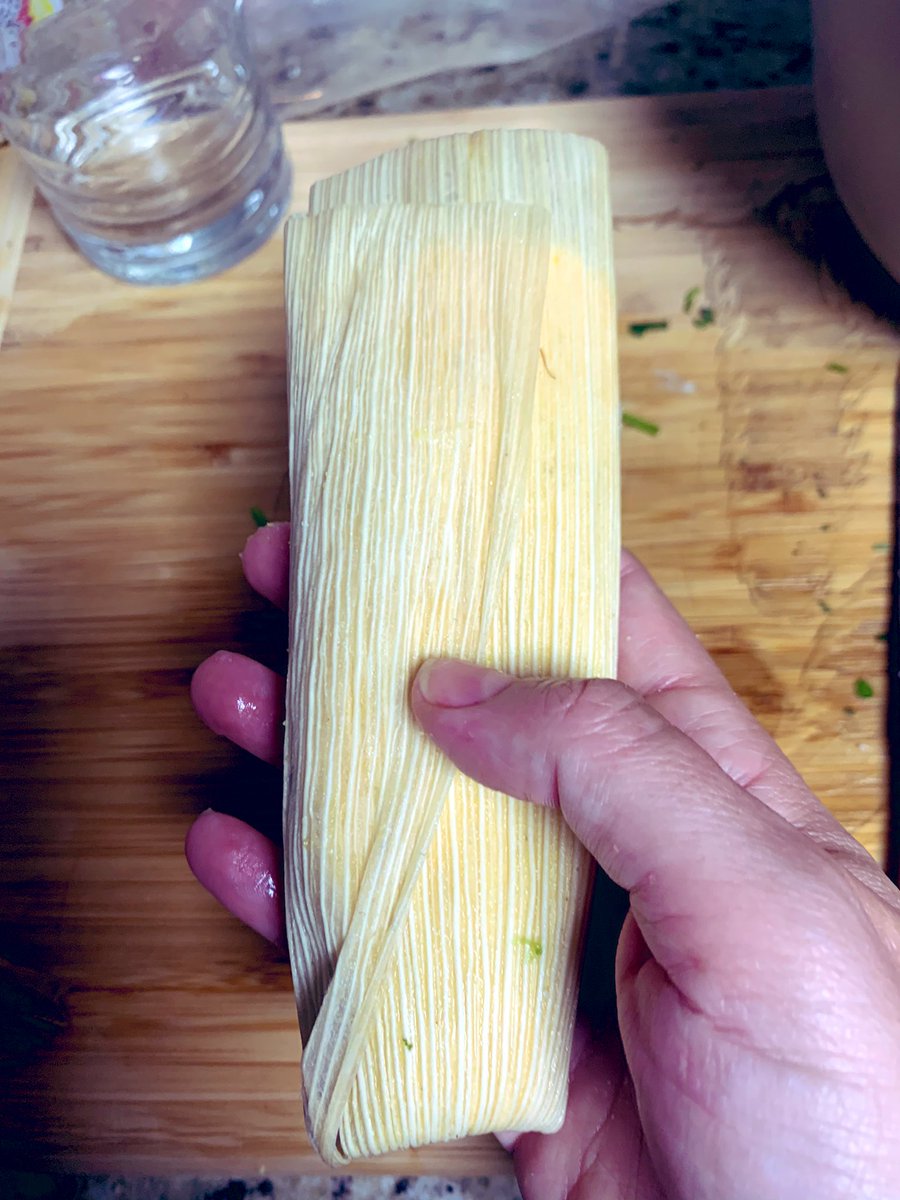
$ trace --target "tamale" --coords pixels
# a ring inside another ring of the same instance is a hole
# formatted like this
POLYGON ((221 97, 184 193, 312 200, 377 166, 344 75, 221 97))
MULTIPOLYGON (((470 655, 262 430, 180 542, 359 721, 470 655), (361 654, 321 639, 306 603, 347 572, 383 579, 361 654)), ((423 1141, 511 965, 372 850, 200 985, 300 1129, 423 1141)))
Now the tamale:
POLYGON ((615 672, 619 558, 618 435, 614 308, 605 154, 596 143, 568 135, 525 131, 462 136, 411 145, 314 187, 309 215, 290 222, 285 263, 291 383, 292 584, 285 773, 285 871, 289 939, 303 1042, 304 1091, 309 1134, 329 1163, 493 1129, 554 1130, 563 1120, 581 937, 592 864, 558 815, 492 793, 460 775, 425 738, 409 714, 408 688, 419 662, 434 653, 466 657, 521 674, 608 675, 615 672))

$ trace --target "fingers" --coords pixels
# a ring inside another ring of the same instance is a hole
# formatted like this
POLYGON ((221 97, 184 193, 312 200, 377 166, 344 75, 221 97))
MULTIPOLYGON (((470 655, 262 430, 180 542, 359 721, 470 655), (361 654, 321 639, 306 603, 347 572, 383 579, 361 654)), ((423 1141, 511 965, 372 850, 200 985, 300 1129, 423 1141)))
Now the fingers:
POLYGON ((619 678, 646 699, 653 708, 702 748, 732 779, 839 859, 857 878, 883 895, 888 893, 881 868, 814 795, 768 733, 759 725, 679 614, 640 563, 627 552, 622 555, 619 678))
POLYGON ((837 823, 810 792, 788 760, 740 700, 706 651, 642 565, 630 555, 624 554, 621 579, 619 679, 642 696, 658 712, 705 750, 731 778, 793 823, 803 827, 837 827, 837 823))
POLYGON ((282 865, 279 851, 269 839, 236 818, 208 810, 195 820, 186 837, 185 852, 190 867, 199 882, 232 914, 269 940, 281 946, 285 944, 283 906, 281 896, 282 865))
POLYGON ((281 608, 286 610, 289 596, 289 564, 290 524, 283 522, 268 524, 254 532, 248 539, 241 557, 245 576, 248 582, 255 590, 281 608))
MULTIPOLYGON (((814 907, 824 879, 838 873, 829 859, 806 837, 731 780, 704 751, 631 690, 615 681, 561 682, 521 680, 455 661, 431 661, 422 667, 412 689, 413 711, 423 728, 458 767, 488 787, 545 805, 558 805, 570 826, 612 879, 630 892, 632 909, 651 950, 664 969, 733 959, 749 950, 740 931, 750 917, 785 904, 786 892, 814 907), (799 874, 811 881, 808 891, 795 888, 799 874)), ((751 927, 771 933, 765 922, 750 920, 751 927)))
POLYGON ((282 758, 285 684, 283 678, 261 664, 240 654, 220 651, 200 664, 191 680, 191 699, 200 718, 214 732, 228 738, 247 751, 274 765, 280 764, 282 758))
MULTIPOLYGON (((280 892, 282 872, 280 852, 271 840, 238 819, 209 810, 199 817, 188 832, 184 848, 190 867, 201 884, 239 919, 273 942, 284 945, 284 920, 280 892)), ((213 731, 227 737, 256 756, 277 765, 281 760, 283 734, 284 680, 252 659, 221 651, 200 665, 191 682, 191 697, 199 716, 213 731)))
MULTIPOLYGON (((238 819, 211 810, 201 815, 189 830, 185 844, 186 859, 199 882, 235 916, 268 939, 284 947, 285 941, 283 906, 280 894, 282 874, 281 853, 271 840, 238 819)), ((284 679, 246 656, 221 651, 200 664, 191 681, 191 698, 198 715, 210 728, 265 761, 279 766, 282 758, 284 707, 284 679)), ((274 522, 256 531, 248 540, 241 556, 246 579, 256 590, 283 609, 288 602, 289 524, 274 522)))
MULTIPOLYGON (((198 716, 215 732, 226 737, 256 756, 277 766, 282 761, 284 706, 284 680, 269 669, 243 655, 220 651, 200 665, 191 681, 191 697, 198 716)), ((271 523, 259 529, 248 539, 241 557, 246 579, 258 592, 278 605, 286 608, 288 595, 290 525, 286 523, 271 523)))

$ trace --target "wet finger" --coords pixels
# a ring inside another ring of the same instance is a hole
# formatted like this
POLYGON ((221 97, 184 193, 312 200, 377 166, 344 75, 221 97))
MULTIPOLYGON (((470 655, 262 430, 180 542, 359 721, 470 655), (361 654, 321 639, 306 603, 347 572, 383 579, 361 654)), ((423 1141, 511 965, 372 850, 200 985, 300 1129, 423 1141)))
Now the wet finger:
POLYGON ((290 526, 286 521, 268 524, 254 532, 248 539, 241 556, 245 577, 254 589, 282 609, 287 609, 289 594, 289 570, 290 526))
POLYGON ((265 761, 278 766, 282 761, 285 682, 283 678, 261 664, 241 654, 219 651, 199 665, 191 681, 191 699, 200 718, 214 732, 228 738, 239 746, 265 761))
POLYGON ((286 945, 282 894, 282 865, 280 852, 271 840, 236 818, 207 809, 191 826, 185 841, 185 852, 190 868, 200 883, 232 914, 267 939, 281 946, 286 945))

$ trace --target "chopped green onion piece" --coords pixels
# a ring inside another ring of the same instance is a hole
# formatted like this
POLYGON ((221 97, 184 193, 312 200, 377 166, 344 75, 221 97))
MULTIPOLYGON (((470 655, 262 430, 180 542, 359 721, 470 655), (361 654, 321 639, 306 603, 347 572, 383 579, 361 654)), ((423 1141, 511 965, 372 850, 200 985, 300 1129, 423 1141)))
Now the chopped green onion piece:
POLYGON ((872 698, 874 695, 874 690, 871 684, 866 680, 862 678, 858 678, 854 684, 854 692, 857 697, 864 699, 872 698))
POLYGON ((823 613, 828 614, 832 612, 831 606, 825 601, 820 599, 818 602, 819 606, 823 613))
POLYGON ((651 436, 656 436, 659 431, 659 426, 652 422, 645 420, 627 412, 622 412, 622 421, 623 425, 637 430, 651 436))
POLYGON ((407 1051, 411 1051, 413 1048, 413 1042, 404 1036, 402 1036, 401 1039, 402 1044, 407 1051))
POLYGON ((714 311, 710 307, 704 306, 699 309, 697 314, 692 323, 695 328, 702 329, 714 323, 715 319, 714 311))
POLYGON ((835 361, 831 361, 826 364, 826 370, 834 373, 843 374, 849 373, 849 367, 842 363, 835 361))
POLYGON ((887 642, 888 638, 887 630, 875 635, 875 640, 881 642, 887 642))
POLYGON ((642 337, 645 333, 653 331, 660 331, 668 329, 670 323, 666 320, 657 320, 659 321, 635 322, 629 324, 628 330, 631 335, 637 337, 642 337))
POLYGON ((515 939, 515 943, 523 947, 526 951, 529 958, 535 961, 541 957, 543 952, 543 947, 541 941, 537 939, 522 936, 515 939))
POLYGON ((885 542, 877 542, 872 544, 872 549, 875 551, 886 551, 890 548, 889 543, 885 542))
POLYGON ((700 293, 701 289, 698 285, 686 290, 683 300, 682 309, 685 314, 690 314, 694 304, 700 293))
POLYGON ((265 526, 269 523, 267 518, 262 509, 257 506, 253 506, 250 510, 251 517, 255 524, 260 528, 265 526))

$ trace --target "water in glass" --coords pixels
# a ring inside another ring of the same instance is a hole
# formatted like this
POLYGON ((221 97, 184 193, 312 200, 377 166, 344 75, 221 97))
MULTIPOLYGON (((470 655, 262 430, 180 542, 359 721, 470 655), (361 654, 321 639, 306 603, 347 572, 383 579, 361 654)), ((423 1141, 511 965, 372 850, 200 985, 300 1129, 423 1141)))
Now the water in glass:
POLYGON ((203 277, 233 264, 264 242, 278 223, 289 201, 290 177, 279 126, 249 54, 243 22, 242 0, 155 0, 69 0, 61 12, 26 31, 22 65, 0 78, 0 124, 30 166, 60 225, 90 260, 112 275, 137 283, 173 283, 203 277))

